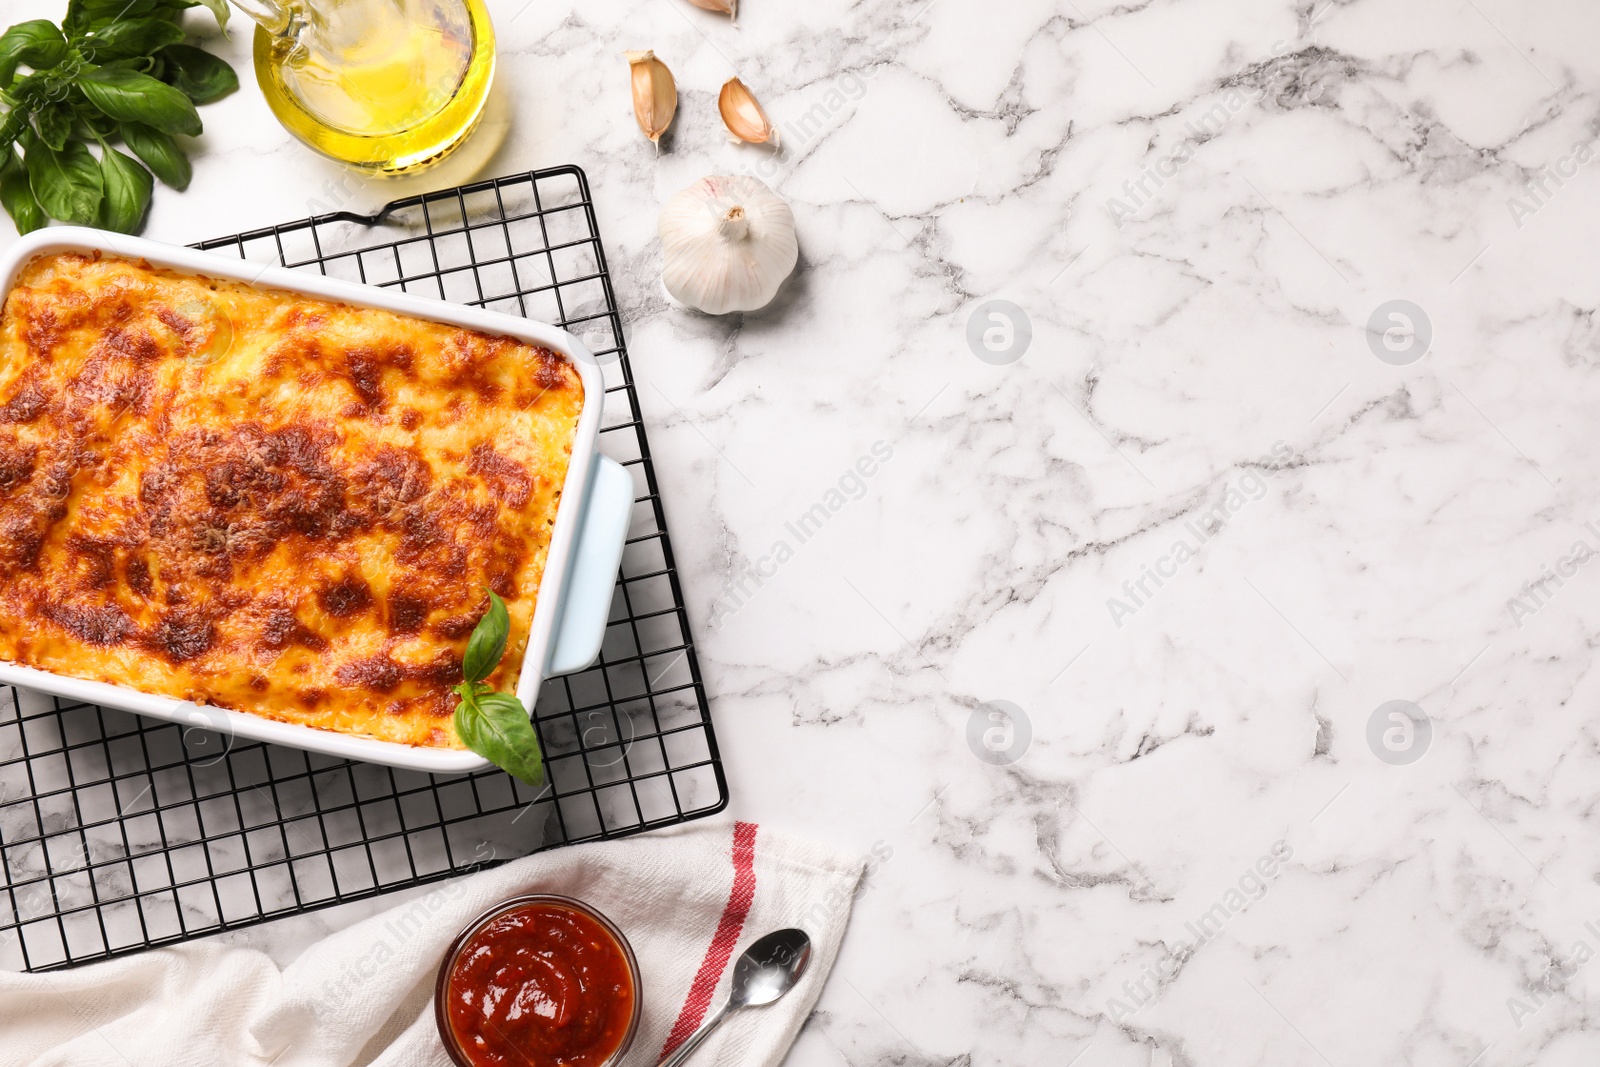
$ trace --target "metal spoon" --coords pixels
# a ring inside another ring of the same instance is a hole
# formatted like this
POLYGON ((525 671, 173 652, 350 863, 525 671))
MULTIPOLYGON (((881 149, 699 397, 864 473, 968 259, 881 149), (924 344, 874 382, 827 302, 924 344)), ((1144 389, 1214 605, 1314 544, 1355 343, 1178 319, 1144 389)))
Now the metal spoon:
POLYGON ((803 930, 790 928, 769 933, 753 943, 735 963, 729 1000, 675 1050, 661 1061, 658 1067, 680 1067, 717 1026, 732 1012, 748 1007, 767 1005, 777 1000, 796 984, 806 968, 811 952, 810 938, 803 930))

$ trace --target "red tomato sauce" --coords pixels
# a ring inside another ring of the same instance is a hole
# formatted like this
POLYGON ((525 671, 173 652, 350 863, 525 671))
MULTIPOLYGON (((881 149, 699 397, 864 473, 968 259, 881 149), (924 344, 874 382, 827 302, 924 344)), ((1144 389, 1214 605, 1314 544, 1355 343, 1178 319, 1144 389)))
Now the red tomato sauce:
POLYGON ((598 1067, 616 1052, 632 1023, 636 993, 627 957, 609 930, 586 913, 554 903, 541 902, 522 906, 490 920, 462 946, 446 983, 447 1012, 450 1028, 466 1058, 478 1067, 598 1067))

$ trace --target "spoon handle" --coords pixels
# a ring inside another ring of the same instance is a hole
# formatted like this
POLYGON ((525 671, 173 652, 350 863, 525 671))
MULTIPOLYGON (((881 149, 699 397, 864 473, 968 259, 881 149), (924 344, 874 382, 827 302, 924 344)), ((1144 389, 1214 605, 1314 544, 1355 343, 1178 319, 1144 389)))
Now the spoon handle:
POLYGON ((730 1011, 731 1003, 726 1003, 715 1014, 710 1017, 673 1052, 661 1060, 657 1067, 680 1067, 709 1035, 724 1019, 730 1011))

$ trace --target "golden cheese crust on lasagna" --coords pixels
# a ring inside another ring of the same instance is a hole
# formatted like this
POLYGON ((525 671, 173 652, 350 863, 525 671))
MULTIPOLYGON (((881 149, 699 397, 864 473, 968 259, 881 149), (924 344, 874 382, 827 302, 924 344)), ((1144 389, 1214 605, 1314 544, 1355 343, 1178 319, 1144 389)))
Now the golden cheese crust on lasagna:
POLYGON ((22 270, 0 316, 0 659, 350 734, 424 746, 462 748, 450 723, 466 640, 488 605, 486 586, 507 600, 511 624, 506 654, 489 683, 514 690, 583 400, 581 378, 563 356, 528 343, 393 314, 166 270, 117 257, 58 254, 38 257, 22 270))

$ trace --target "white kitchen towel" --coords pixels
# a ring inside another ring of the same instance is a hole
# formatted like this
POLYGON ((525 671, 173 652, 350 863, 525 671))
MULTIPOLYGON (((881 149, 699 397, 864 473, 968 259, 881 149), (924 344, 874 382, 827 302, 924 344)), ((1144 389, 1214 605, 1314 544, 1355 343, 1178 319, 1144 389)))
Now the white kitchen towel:
POLYGON ((541 854, 440 884, 424 895, 327 937, 281 971, 263 952, 204 940, 59 972, 31 975, 0 972, 0 1064, 34 1067, 351 1067, 447 1067, 431 1003, 438 968, 449 943, 470 920, 502 899, 533 892, 560 893, 591 903, 620 927, 635 950, 641 973, 643 1019, 625 1065, 649 1065, 682 1040, 727 993, 733 958, 753 939, 774 929, 798 925, 812 935, 814 955, 799 985, 774 1006, 735 1013, 694 1056, 696 1067, 760 1067, 779 1063, 814 1005, 838 951, 863 867, 818 846, 743 823, 704 824, 541 854))

